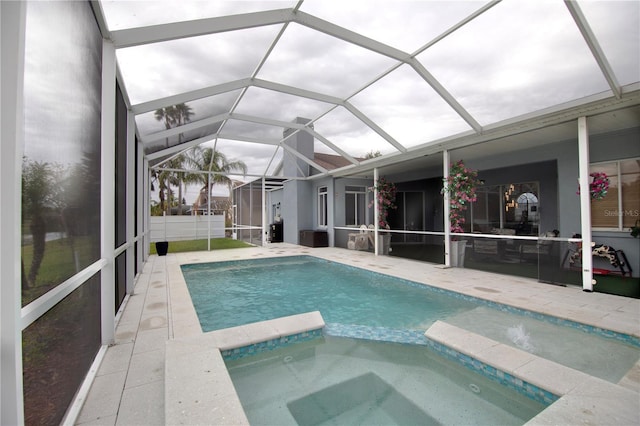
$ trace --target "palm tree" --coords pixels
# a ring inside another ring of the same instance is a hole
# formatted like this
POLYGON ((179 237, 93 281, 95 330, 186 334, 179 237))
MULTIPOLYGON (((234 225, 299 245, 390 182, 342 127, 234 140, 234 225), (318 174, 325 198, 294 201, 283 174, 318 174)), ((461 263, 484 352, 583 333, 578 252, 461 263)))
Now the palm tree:
MULTIPOLYGON (((185 172, 183 171, 178 172, 174 171, 167 171, 167 183, 169 188, 169 192, 171 193, 170 189, 171 185, 178 187, 178 208, 177 215, 182 215, 183 198, 182 191, 183 187, 183 183, 185 179, 185 172)), ((185 161, 185 158, 183 154, 181 154, 164 163, 164 167, 172 169, 182 169, 185 161)), ((171 201, 169 204, 172 205, 171 201)))
POLYGON ((189 178, 195 183, 199 183, 203 184, 202 190, 206 189, 209 184, 207 192, 211 198, 213 186, 217 184, 226 185, 231 192, 232 181, 226 174, 236 172, 240 172, 245 175, 247 171, 247 165, 242 161, 229 161, 224 154, 210 147, 204 148, 200 146, 196 146, 186 153, 185 158, 185 165, 195 170, 207 172, 219 172, 213 174, 209 180, 208 174, 200 173, 195 173, 189 178))
MULTIPOLYGON (((162 108, 156 110, 154 115, 157 121, 161 121, 165 124, 165 129, 169 129, 175 126, 176 120, 175 121, 176 114, 174 106, 170 106, 162 108)), ((166 141, 166 146, 169 147, 169 139, 167 136, 166 141)))
POLYGON ((172 106, 175 112, 175 116, 176 126, 180 126, 185 124, 191 121, 191 118, 194 114, 191 107, 184 103, 182 103, 172 106))
MULTIPOLYGON (((184 103, 180 103, 172 106, 161 108, 156 110, 154 115, 157 121, 163 122, 165 126, 165 129, 169 129, 181 126, 191 121, 191 117, 195 114, 194 113, 191 107, 184 103)), ((182 134, 179 134, 178 144, 182 142, 182 134)), ((166 144, 168 147, 168 138, 166 138, 166 144)))
MULTIPOLYGON (((171 198, 171 185, 178 187, 178 215, 182 214, 183 199, 182 194, 182 186, 185 179, 185 172, 177 172, 153 170, 152 176, 159 184, 160 205, 163 211, 170 212, 173 204, 171 198), (168 192, 165 200, 165 189, 168 192)), ((183 102, 175 105, 158 109, 155 112, 155 117, 157 121, 162 121, 167 129, 181 126, 191 121, 191 118, 194 114, 192 108, 183 102)), ((162 166, 171 169, 179 169, 183 167, 184 157, 181 153, 167 162, 162 166)), ((178 134, 178 143, 182 142, 183 133, 178 134)), ((169 147, 169 138, 166 138, 166 146, 169 147)))
POLYGON ((166 170, 158 169, 151 169, 151 190, 155 190, 154 183, 157 183, 160 202, 160 210, 167 213, 168 209, 167 197, 165 197, 165 192, 168 189, 166 184, 168 176, 168 172, 166 170))

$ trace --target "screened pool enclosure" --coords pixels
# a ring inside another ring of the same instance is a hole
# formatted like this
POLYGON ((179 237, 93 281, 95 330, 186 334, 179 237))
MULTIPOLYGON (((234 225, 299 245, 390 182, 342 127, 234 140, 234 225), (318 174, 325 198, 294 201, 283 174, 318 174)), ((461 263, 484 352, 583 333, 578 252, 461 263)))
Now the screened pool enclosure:
POLYGON ((419 260, 452 265, 453 240, 466 239, 467 266, 496 264, 496 271, 509 274, 528 265, 539 280, 565 284, 562 274, 571 270, 573 283, 591 292, 598 259, 583 255, 575 265, 562 257, 575 245, 604 244, 626 253, 633 278, 638 278, 638 240, 628 234, 640 215, 640 8, 637 1, 365 1, 302 1, 112 1, 0 2, 2 41, 2 112, 0 241, 2 424, 73 422, 83 385, 91 381, 90 367, 113 341, 116 316, 149 255, 151 214, 158 205, 170 216, 173 208, 203 212, 195 197, 202 187, 211 199, 210 181, 221 184, 230 206, 219 209, 230 216, 223 226, 230 238, 242 238, 256 245, 271 244, 270 225, 280 223, 284 243, 300 244, 300 231, 325 232, 328 245, 397 256, 423 253, 419 260), (465 212, 464 234, 450 232, 450 201, 440 193, 451 164, 459 160, 479 174, 478 200, 465 212), (396 185, 395 209, 389 210, 388 228, 380 228, 376 183, 381 178, 396 185), (607 195, 595 201, 587 189, 600 171, 608 176, 607 195), (366 234, 359 245, 351 234, 366 234))

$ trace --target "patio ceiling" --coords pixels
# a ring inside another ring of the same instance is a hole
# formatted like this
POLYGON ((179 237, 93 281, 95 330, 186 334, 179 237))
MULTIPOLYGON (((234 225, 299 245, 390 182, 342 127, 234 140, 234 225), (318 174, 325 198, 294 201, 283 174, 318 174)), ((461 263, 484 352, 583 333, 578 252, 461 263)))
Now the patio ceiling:
POLYGON ((390 173, 394 164, 426 159, 445 148, 476 146, 467 153, 476 156, 575 138, 576 117, 589 115, 591 130, 597 133, 640 126, 640 8, 638 2, 546 1, 344 1, 298 1, 152 1, 100 1, 93 10, 117 49, 118 78, 128 106, 134 112, 138 136, 152 165, 200 143, 215 147, 232 159, 246 162, 249 176, 273 175, 284 155, 296 155, 284 147, 283 130, 290 127, 315 136, 315 151, 344 156, 352 165, 330 172, 338 176, 365 173, 374 165, 385 166, 390 173), (154 117, 155 110, 181 103, 191 106, 193 115, 190 122, 170 130, 154 117), (383 156, 363 163, 356 160, 378 150, 383 156), (298 116, 312 120, 306 125, 290 123, 298 116))

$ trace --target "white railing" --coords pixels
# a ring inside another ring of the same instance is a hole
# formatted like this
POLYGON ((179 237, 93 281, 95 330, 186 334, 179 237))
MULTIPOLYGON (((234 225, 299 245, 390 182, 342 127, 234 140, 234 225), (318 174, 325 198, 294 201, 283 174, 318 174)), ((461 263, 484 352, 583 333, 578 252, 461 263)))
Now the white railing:
POLYGON ((150 222, 150 233, 151 242, 189 240, 213 238, 225 238, 225 224, 224 215, 213 215, 187 216, 183 215, 181 216, 152 216, 150 222))

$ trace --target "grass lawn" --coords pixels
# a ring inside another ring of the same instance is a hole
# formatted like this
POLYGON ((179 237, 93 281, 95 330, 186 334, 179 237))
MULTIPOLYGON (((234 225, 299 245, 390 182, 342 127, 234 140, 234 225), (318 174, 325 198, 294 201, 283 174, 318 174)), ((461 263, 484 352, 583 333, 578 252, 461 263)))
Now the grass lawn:
MULTIPOLYGON (((52 288, 61 283, 95 261, 99 260, 99 251, 98 240, 87 237, 75 237, 73 249, 68 238, 60 239, 46 242, 44 256, 34 283, 30 283, 31 287, 22 291, 23 306, 34 300, 52 288)), ((25 274, 29 275, 33 254, 33 245, 23 245, 22 250, 22 259, 25 269, 25 274)))
MULTIPOLYGON (((173 253, 197 251, 207 251, 207 239, 202 240, 170 241, 168 252, 173 253)), ((234 240, 230 238, 215 238, 211 240, 211 249, 214 250, 239 248, 252 247, 251 245, 239 240, 234 240)), ((150 244, 150 254, 157 254, 155 244, 150 244)))

